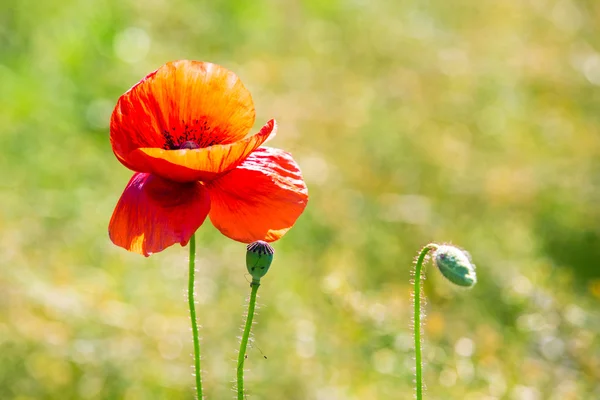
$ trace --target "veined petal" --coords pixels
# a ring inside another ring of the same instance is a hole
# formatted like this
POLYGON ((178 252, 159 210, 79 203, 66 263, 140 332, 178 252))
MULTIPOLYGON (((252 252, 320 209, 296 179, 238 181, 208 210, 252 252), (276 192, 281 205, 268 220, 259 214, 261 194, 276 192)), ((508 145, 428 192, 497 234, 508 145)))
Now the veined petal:
POLYGON ((242 242, 248 243, 258 240, 270 242, 277 240, 291 228, 304 210, 308 201, 308 191, 298 166, 290 154, 281 150, 262 146, 254 152, 238 167, 206 185, 211 197, 211 210, 209 215, 213 225, 229 238, 242 242))
POLYGON ((148 256, 153 253, 159 252, 176 243, 185 246, 193 234, 203 223, 210 209, 210 197, 205 187, 200 182, 186 183, 178 183, 169 181, 147 173, 136 173, 130 180, 116 206, 109 225, 109 235, 113 243, 130 251, 135 252, 148 256))
POLYGON ((127 161, 136 171, 151 173, 173 181, 181 182, 204 181, 211 181, 223 173, 233 169, 269 138, 276 133, 276 124, 275 120, 270 120, 257 134, 246 139, 226 145, 214 145, 206 148, 194 149, 166 150, 155 148, 138 148, 128 155, 127 161))
POLYGON ((159 148, 170 149, 179 147, 184 141, 193 141, 201 147, 206 147, 216 144, 226 144, 235 142, 245 137, 255 122, 255 109, 250 93, 234 73, 216 64, 196 61, 181 60, 167 63, 146 77, 119 98, 111 118, 110 131, 111 144, 116 155, 127 167, 127 155, 137 148, 159 148))

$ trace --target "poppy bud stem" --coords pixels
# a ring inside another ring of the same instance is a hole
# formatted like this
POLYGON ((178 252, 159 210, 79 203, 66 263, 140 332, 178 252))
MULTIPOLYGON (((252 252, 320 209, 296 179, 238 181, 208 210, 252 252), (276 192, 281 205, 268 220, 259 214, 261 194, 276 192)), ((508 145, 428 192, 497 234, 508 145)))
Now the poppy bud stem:
POLYGON ((251 287, 251 293, 248 305, 248 311, 244 330, 241 342, 238 356, 237 377, 237 388, 238 400, 244 400, 244 364, 246 356, 246 351, 254 315, 257 293, 260 284, 258 280, 252 280, 251 287))
POLYGON ((414 323, 413 327, 414 331, 415 355, 416 369, 416 400, 422 400, 422 392, 423 388, 422 377, 421 335, 421 285, 420 287, 422 265, 428 252, 432 250, 435 251, 433 257, 436 265, 442 274, 451 282, 459 286, 468 287, 472 287, 477 281, 475 273, 475 267, 471 262, 467 254, 463 251, 453 246, 430 243, 423 247, 418 257, 415 265, 414 282, 414 323))
POLYGON ((197 395, 197 399, 203 400, 203 396, 200 361, 200 356, 199 333, 196 316, 194 293, 195 293, 195 232, 189 240, 189 271, 188 294, 188 298, 193 336, 194 350, 195 372, 197 395))
POLYGON ((414 320, 413 322, 415 350, 416 374, 416 400, 422 400, 422 368, 421 345, 421 288, 420 286, 422 265, 426 255, 431 250, 436 250, 438 246, 432 243, 424 246, 419 255, 415 266, 414 281, 414 294, 413 298, 414 304, 414 320))
POLYGON ((237 388, 238 400, 244 400, 244 365, 246 357, 246 351, 252 325, 255 309, 257 293, 260 283, 261 278, 265 276, 269 269, 274 257, 274 250, 267 242, 259 240, 248 245, 246 255, 246 263, 247 269, 252 278, 250 286, 251 290, 246 321, 238 355, 237 374, 237 388))

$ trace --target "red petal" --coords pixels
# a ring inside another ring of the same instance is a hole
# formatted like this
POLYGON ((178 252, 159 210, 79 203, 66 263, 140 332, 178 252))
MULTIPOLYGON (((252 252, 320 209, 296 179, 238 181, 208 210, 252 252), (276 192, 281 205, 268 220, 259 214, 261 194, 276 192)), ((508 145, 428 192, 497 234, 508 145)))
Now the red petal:
POLYGON ((109 225, 109 235, 113 243, 128 250, 148 256, 153 253, 159 252, 176 243, 185 246, 193 234, 203 223, 210 209, 210 198, 208 192, 201 183, 197 182, 184 184, 169 181, 147 173, 135 173, 131 179, 117 204, 109 225))
POLYGON ((246 139, 225 145, 215 145, 210 147, 198 149, 164 150, 157 148, 140 148, 135 150, 127 156, 127 161, 135 171, 151 173, 173 181, 181 182, 204 181, 211 181, 224 172, 234 169, 239 164, 252 152, 276 133, 276 124, 274 120, 270 120, 257 134, 246 139))
POLYGON ((254 152, 237 168, 206 185, 211 197, 211 210, 209 214, 213 225, 229 238, 242 242, 249 243, 257 240, 274 241, 280 238, 292 227, 307 205, 308 199, 308 191, 298 166, 289 153, 274 148, 262 147, 254 152))
POLYGON ((254 123, 255 117, 254 105, 250 94, 236 75, 232 72, 218 65, 196 61, 182 60, 168 63, 146 77, 120 97, 112 114, 110 130, 112 147, 119 160, 129 167, 126 156, 137 148, 174 148, 188 140, 193 141, 201 147, 207 147, 211 145, 232 143, 244 138, 254 123))

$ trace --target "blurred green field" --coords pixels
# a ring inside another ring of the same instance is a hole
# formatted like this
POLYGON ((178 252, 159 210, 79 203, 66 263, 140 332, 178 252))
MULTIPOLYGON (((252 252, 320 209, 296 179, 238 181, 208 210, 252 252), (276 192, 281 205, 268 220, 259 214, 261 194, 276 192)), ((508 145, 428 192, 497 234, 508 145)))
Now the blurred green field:
MULTIPOLYGON (((329 400, 411 399, 413 370, 410 297, 411 261, 426 242, 452 242, 469 250, 478 268, 479 283, 473 290, 457 290, 429 267, 425 290, 428 299, 424 346, 426 399, 495 400, 600 399, 600 2, 590 0, 316 1, 67 0, 63 1, 2 0, 0 12, 0 400, 61 399, 192 399, 191 336, 185 296, 187 251, 177 245, 147 259, 113 246, 106 233, 112 210, 131 174, 113 157, 108 138, 108 119, 118 97, 138 80, 167 61, 184 58, 215 62, 236 72, 253 94, 257 111, 256 130, 270 118, 277 118, 280 133, 270 145, 291 151, 302 168, 312 196, 305 214, 283 239, 275 243, 276 259, 261 287, 254 345, 248 352, 246 383, 250 399, 329 400)), ((201 326, 205 392, 207 399, 231 399, 239 337, 248 289, 243 246, 222 236, 207 222, 198 232, 198 310, 201 326)))

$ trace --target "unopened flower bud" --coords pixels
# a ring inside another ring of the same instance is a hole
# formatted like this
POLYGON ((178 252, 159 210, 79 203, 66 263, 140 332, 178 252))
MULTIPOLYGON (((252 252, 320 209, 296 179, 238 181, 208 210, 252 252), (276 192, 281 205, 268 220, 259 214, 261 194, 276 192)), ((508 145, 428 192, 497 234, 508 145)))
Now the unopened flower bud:
POLYGON ((472 287, 477 283, 477 279, 475 270, 475 266, 471 261, 467 253, 456 247, 448 245, 440 245, 433 254, 434 262, 440 271, 448 280, 457 285, 465 287, 472 287))
POLYGON ((274 250, 267 242, 259 240, 248 245, 247 248, 246 259, 247 269, 253 278, 253 282, 259 282, 262 277, 267 273, 274 257, 274 250))

